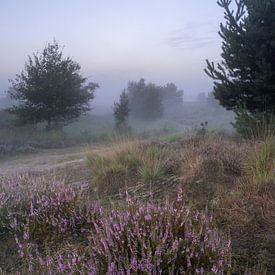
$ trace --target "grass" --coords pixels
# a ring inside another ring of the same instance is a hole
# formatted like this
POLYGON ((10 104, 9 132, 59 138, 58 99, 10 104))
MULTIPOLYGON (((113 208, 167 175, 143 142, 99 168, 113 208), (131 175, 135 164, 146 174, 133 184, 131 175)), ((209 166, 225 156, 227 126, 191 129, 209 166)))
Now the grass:
POLYGON ((257 183, 262 183, 275 180, 275 141, 274 137, 272 137, 265 140, 259 144, 254 145, 253 149, 252 149, 248 159, 246 163, 246 169, 249 174, 251 174, 257 183))
MULTIPOLYGON (((161 261, 163 271, 178 271, 178 263, 185 263, 184 267, 187 271, 188 258, 177 258, 182 250, 178 216, 191 222, 196 237, 199 232, 210 232, 209 239, 219 236, 217 243, 219 252, 230 232, 231 239, 230 254, 224 263, 231 260, 231 267, 225 266, 219 274, 268 274, 275 266, 275 243, 274 239, 275 221, 275 187, 274 168, 275 148, 274 138, 256 141, 239 140, 232 137, 211 132, 204 135, 178 135, 161 139, 142 140, 117 136, 110 142, 92 149, 87 149, 86 164, 82 163, 77 169, 74 182, 64 183, 56 183, 49 177, 42 179, 26 177, 13 180, 1 179, 0 200, 1 229, 6 238, 0 238, 0 245, 11 248, 15 256, 9 257, 2 251, 3 264, 0 268, 11 267, 13 262, 17 262, 19 269, 28 268, 30 261, 34 263, 33 268, 37 271, 46 271, 64 272, 70 269, 75 254, 79 262, 78 269, 85 273, 92 267, 117 272, 117 267, 126 270, 130 266, 135 270, 134 260, 128 255, 138 255, 140 261, 146 258, 156 268, 157 262, 161 261), (22 261, 16 253, 16 243, 10 230, 10 220, 15 214, 21 225, 16 232, 25 254, 22 261), (160 256, 153 256, 161 242, 158 236, 167 237, 160 256), (32 201, 40 215, 26 218, 32 201), (85 177, 84 182, 78 182, 77 177, 88 170, 90 178, 85 177), (173 267, 166 261, 172 254, 175 261, 173 267), (50 264, 41 266, 39 259, 45 261, 51 259, 50 264), (100 267, 90 259, 100 259, 100 267), (122 266, 118 255, 128 264, 122 266), (31 234, 29 239, 24 238, 24 232, 31 234), (93 208, 98 202, 102 203, 99 208, 93 208), (173 246, 180 249, 174 254, 173 246), (209 231, 203 231, 210 225, 209 231), (170 233, 165 235, 166 228, 170 233), (32 228, 40 228, 38 232, 32 228), (138 251, 143 246, 144 250, 138 251)), ((213 273, 206 258, 201 257, 199 262, 191 261, 190 274, 194 274, 194 267, 204 262, 203 269, 213 273)))
POLYGON ((105 149, 99 152, 94 152, 92 151, 87 153, 87 163, 91 170, 92 179, 96 189, 100 192, 111 193, 111 194, 118 193, 122 188, 124 189, 133 185, 137 184, 137 182, 148 184, 158 180, 165 176, 166 172, 164 167, 165 161, 168 157, 168 152, 164 149, 149 145, 136 140, 124 139, 114 142, 105 149))
MULTIPOLYGON (((111 114, 103 115, 94 115, 90 114, 68 125, 58 129, 44 130, 43 125, 33 126, 28 125, 22 126, 14 126, 11 122, 3 124, 3 122, 6 122, 6 118, 2 121, 0 120, 1 131, 0 132, 0 159, 10 155, 13 155, 38 152, 41 149, 66 148, 78 145, 110 143, 116 138, 117 134, 114 128, 114 122, 111 114)), ((155 136, 171 134, 182 130, 182 126, 179 124, 166 119, 159 119, 161 120, 150 122, 132 121, 131 128, 131 135, 140 138, 147 138, 155 136)))
POLYGON ((156 147, 148 147, 141 150, 140 155, 141 161, 141 165, 139 169, 139 174, 144 182, 147 183, 151 183, 162 178, 165 174, 164 167, 164 162, 167 157, 167 153, 164 149, 160 149, 156 147))

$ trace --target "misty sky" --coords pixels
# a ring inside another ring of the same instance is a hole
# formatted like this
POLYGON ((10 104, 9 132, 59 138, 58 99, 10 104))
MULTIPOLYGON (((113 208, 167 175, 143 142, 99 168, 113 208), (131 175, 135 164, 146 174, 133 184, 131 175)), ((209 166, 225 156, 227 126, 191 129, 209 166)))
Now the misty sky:
POLYGON ((177 86, 185 91, 185 99, 190 99, 200 92, 210 92, 212 87, 212 82, 203 72, 206 58, 216 61, 220 59, 220 46, 221 42, 218 36, 219 23, 223 20, 223 10, 216 4, 216 0, 101 0, 0 0, 0 35, 1 39, 0 56, 0 91, 6 90, 8 86, 8 79, 13 77, 23 69, 27 56, 38 50, 42 50, 47 42, 52 42, 54 37, 60 44, 65 46, 64 52, 82 65, 82 73, 91 80, 99 83, 101 88, 97 93, 97 103, 102 104, 103 102, 112 103, 127 84, 128 80, 137 80, 141 77, 158 84, 163 84, 167 82, 174 82, 177 86))

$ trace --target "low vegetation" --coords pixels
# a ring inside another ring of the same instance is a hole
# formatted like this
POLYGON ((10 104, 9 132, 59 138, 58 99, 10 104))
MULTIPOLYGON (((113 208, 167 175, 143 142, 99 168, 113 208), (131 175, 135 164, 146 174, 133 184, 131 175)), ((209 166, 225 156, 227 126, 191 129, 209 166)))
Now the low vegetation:
POLYGON ((89 180, 66 183, 50 175, 45 177, 30 175, 23 175, 10 178, 1 178, 0 192, 1 248, 1 267, 3 271, 27 273, 84 273, 97 274, 101 272, 108 274, 146 273, 153 274, 161 273, 212 274, 264 274, 273 271, 275 264, 275 245, 274 238, 275 220, 274 213, 275 209, 274 136, 261 141, 244 141, 218 133, 178 135, 160 140, 138 140, 130 138, 117 139, 103 147, 87 150, 86 168, 90 173, 89 180))
POLYGON ((204 93, 199 94, 197 103, 183 102, 183 91, 171 82, 162 86, 143 80, 130 81, 119 102, 114 104, 114 117, 90 114, 85 118, 79 118, 90 110, 89 104, 99 86, 95 83, 87 83, 80 73, 80 65, 69 58, 64 59, 58 43, 48 44, 42 53, 29 58, 23 71, 11 83, 9 94, 14 101, 8 110, 0 110, 0 158, 13 154, 34 153, 42 149, 87 144, 87 150, 84 162, 83 155, 67 155, 66 167, 51 171, 0 176, 0 274, 258 274, 275 274, 275 179, 274 84, 275 76, 274 41, 275 3, 270 0, 235 1, 235 10, 231 0, 218 0, 218 5, 224 9, 224 22, 220 24, 220 35, 223 41, 221 63, 215 64, 207 60, 206 72, 214 81, 214 90, 206 97, 204 93), (234 113, 236 117, 233 124, 238 134, 216 133, 212 128, 224 129, 220 123, 232 121, 234 113), (128 134, 129 138, 116 139, 116 133, 128 134), (218 104, 231 111, 230 117, 218 104), (195 132, 188 134, 190 127, 195 132), (98 146, 89 146, 99 141, 98 146))
POLYGON ((215 227, 212 217, 206 213, 200 212, 187 206, 183 201, 183 197, 180 191, 176 199, 160 203, 149 202, 145 204, 127 197, 123 204, 118 205, 117 210, 104 209, 87 195, 89 186, 83 183, 77 186, 66 186, 63 182, 46 181, 42 178, 33 178, 28 176, 14 178, 11 182, 2 178, 1 191, 1 244, 7 249, 1 250, 3 267, 11 272, 19 271, 25 273, 36 273, 43 272, 56 274, 64 272, 69 272, 97 274, 102 272, 109 274, 119 273, 126 274, 133 272, 157 273, 161 272, 166 273, 188 272, 201 274, 211 271, 216 274, 220 274, 230 267, 230 255, 231 243, 230 239, 215 227))

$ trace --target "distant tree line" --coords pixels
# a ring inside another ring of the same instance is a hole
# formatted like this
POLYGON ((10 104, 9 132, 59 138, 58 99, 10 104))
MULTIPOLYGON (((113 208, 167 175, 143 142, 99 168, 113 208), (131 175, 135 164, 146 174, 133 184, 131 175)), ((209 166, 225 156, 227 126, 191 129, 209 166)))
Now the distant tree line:
MULTIPOLYGON (((222 47, 222 62, 215 64, 207 60, 207 67, 205 71, 214 81, 214 92, 209 96, 200 95, 201 100, 215 103, 217 99, 223 107, 236 113, 236 120, 235 127, 241 131, 243 126, 247 126, 247 121, 258 121, 259 115, 264 115, 267 122, 271 121, 270 117, 275 116, 275 0, 236 0, 236 10, 231 8, 232 0, 219 0, 217 4, 224 9, 225 23, 221 24, 219 34, 223 40, 222 47)), ((63 56, 62 47, 55 41, 46 46, 41 54, 35 54, 27 60, 24 70, 11 81, 11 86, 8 92, 12 99, 16 99, 16 104, 7 110, 11 113, 15 114, 21 123, 45 123, 49 129, 58 124, 66 124, 84 114, 90 109, 89 103, 94 97, 95 90, 99 87, 97 83, 87 83, 87 79, 80 74, 80 65, 68 57, 63 56)), ((181 106, 183 99, 183 91, 179 90, 173 82, 162 86, 151 83, 146 83, 143 78, 138 81, 130 81, 125 91, 121 94, 120 101, 114 104, 114 112, 117 128, 126 127, 129 115, 139 119, 153 120, 159 118, 170 108, 181 106)))
POLYGON ((174 83, 169 83, 163 86, 160 86, 153 83, 146 83, 145 79, 141 78, 138 82, 130 81, 126 90, 123 91, 120 97, 120 101, 114 105, 114 116, 116 121, 116 125, 119 126, 125 124, 129 115, 134 118, 142 120, 153 120, 162 117, 166 109, 172 107, 181 106, 183 102, 183 91, 178 89, 174 83))
MULTIPOLYGON (((69 123, 90 110, 90 102, 94 97, 94 92, 100 86, 94 82, 87 83, 87 79, 82 76, 80 72, 81 66, 69 57, 64 57, 62 49, 55 40, 53 43, 48 43, 42 52, 29 57, 24 69, 20 74, 17 74, 15 79, 10 81, 11 86, 8 92, 12 100, 16 100, 16 104, 6 110, 13 114, 15 114, 20 124, 30 124, 45 123, 48 129, 69 123)), ((166 108, 173 106, 182 104, 183 98, 183 91, 179 90, 174 83, 169 83, 164 86, 159 86, 152 83, 145 83, 144 78, 136 82, 130 81, 126 90, 123 91, 118 102, 114 104, 114 115, 117 129, 127 128, 127 122, 129 114, 138 119, 154 120, 161 117, 166 108)))

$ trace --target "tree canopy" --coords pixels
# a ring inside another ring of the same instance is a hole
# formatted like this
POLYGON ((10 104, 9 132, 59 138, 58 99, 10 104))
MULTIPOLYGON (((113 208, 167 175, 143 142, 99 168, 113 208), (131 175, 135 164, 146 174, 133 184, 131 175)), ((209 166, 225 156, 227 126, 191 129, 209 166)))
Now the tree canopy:
POLYGON ((224 10, 226 23, 220 25, 220 30, 219 34, 223 40, 222 47, 222 62, 215 65, 214 63, 207 60, 207 67, 206 72, 210 77, 214 79, 214 95, 226 109, 237 112, 240 107, 248 111, 251 115, 265 112, 270 113, 274 113, 275 109, 275 0, 240 0, 236 1, 237 7, 234 11, 231 8, 232 0, 219 0, 218 3, 224 10))
POLYGON ((172 83, 168 83, 165 85, 160 87, 160 92, 162 99, 164 107, 165 108, 174 108, 175 106, 182 105, 183 103, 183 90, 178 90, 177 86, 174 83, 170 82, 172 83))
POLYGON ((53 43, 46 46, 41 54, 34 54, 28 58, 23 71, 16 76, 15 80, 11 80, 11 86, 8 92, 13 99, 17 100, 18 104, 9 109, 10 112, 16 114, 22 123, 31 123, 35 124, 41 122, 47 122, 48 126, 58 123, 66 123, 76 118, 90 110, 89 102, 94 98, 94 92, 99 86, 95 83, 86 83, 87 79, 81 76, 80 71, 81 67, 69 57, 63 57, 63 51, 55 40, 53 43))
POLYGON ((129 105, 131 110, 131 114, 135 117, 142 119, 155 119, 161 117, 163 113, 163 108, 162 97, 160 91, 160 87, 152 83, 146 84, 144 79, 142 78, 137 82, 132 81, 128 83, 128 87, 127 89, 129 97, 129 105))
POLYGON ((143 119, 155 119, 160 117, 169 110, 175 111, 175 107, 181 107, 183 102, 183 91, 178 89, 174 83, 168 83, 163 86, 157 85, 153 83, 148 83, 148 85, 142 77, 138 82, 132 81, 128 83, 127 91, 129 96, 129 104, 131 111, 131 115, 138 118, 143 119))

